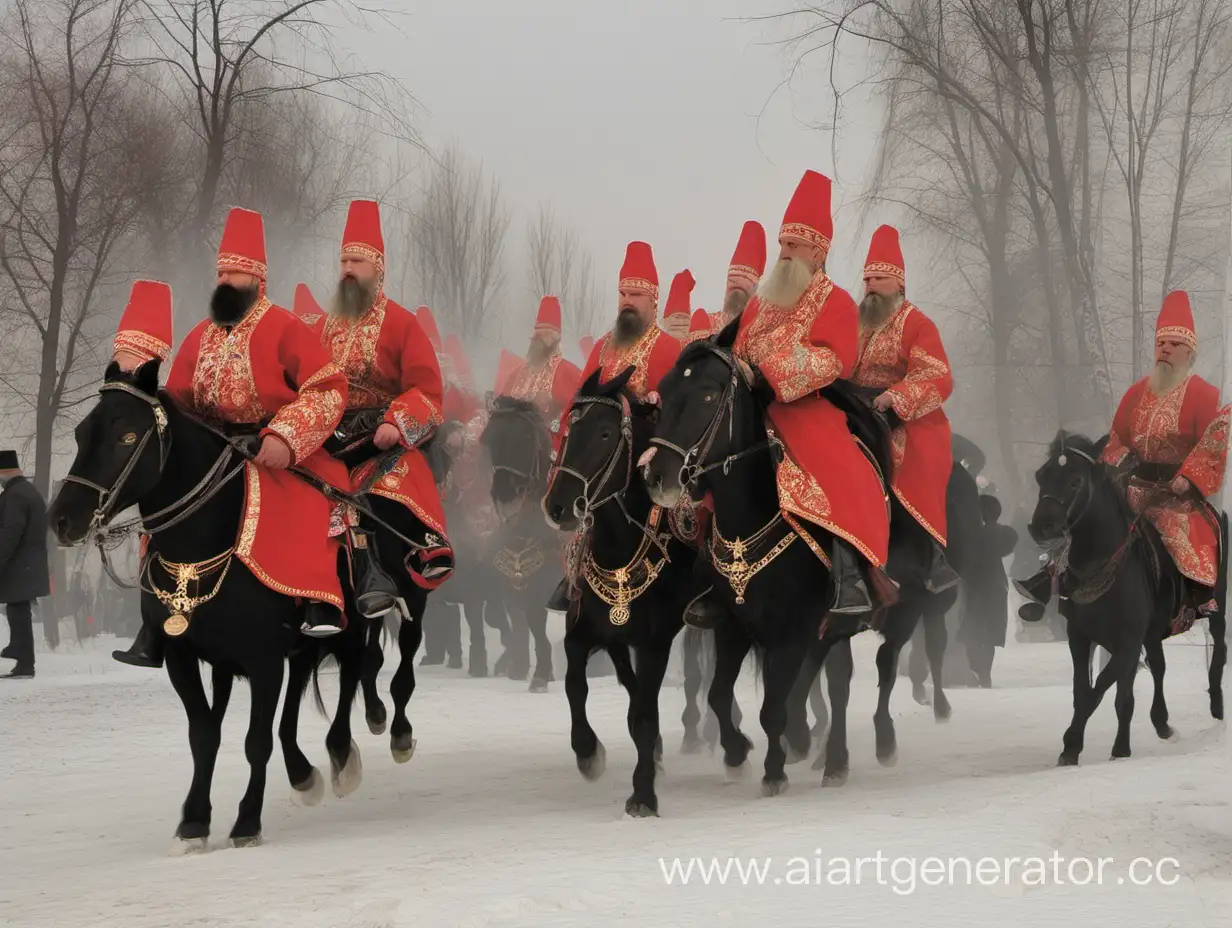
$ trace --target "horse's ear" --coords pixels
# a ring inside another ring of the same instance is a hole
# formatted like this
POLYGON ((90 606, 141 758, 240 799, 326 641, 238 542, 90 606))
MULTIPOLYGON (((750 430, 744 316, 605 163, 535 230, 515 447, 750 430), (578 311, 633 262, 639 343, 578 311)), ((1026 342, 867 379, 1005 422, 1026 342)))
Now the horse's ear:
POLYGON ((599 389, 599 379, 601 375, 601 371, 597 368, 591 374, 580 386, 577 392, 581 395, 587 395, 591 396, 596 395, 599 389))
POLYGON ((738 316, 727 324, 718 335, 715 342, 718 347, 726 349, 730 349, 734 343, 739 330, 740 317, 738 316))
POLYGON ((113 360, 108 363, 104 373, 104 382, 110 382, 120 379, 123 373, 122 369, 117 361, 113 360))
POLYGON ((613 395, 617 395, 624 389, 630 378, 636 370, 634 365, 628 366, 618 375, 614 379, 603 384, 603 390, 605 394, 613 395))
POLYGON ((139 366, 135 371, 134 383, 137 388, 151 396, 156 396, 159 385, 160 360, 156 357, 139 366))

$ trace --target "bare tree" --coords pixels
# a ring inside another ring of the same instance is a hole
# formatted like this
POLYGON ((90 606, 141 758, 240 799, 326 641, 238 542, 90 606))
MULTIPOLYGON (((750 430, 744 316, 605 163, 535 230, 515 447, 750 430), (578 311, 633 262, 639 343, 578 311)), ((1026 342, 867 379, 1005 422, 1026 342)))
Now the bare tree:
POLYGON ((574 228, 561 226, 549 204, 541 204, 536 219, 527 225, 527 287, 533 299, 549 294, 557 295, 562 305, 562 329, 574 340, 595 332, 601 318, 602 308, 600 290, 593 271, 593 256, 582 248, 580 237, 574 228))
POLYGON ((482 165, 471 165, 456 146, 449 147, 432 166, 425 187, 410 222, 410 258, 423 293, 430 306, 467 341, 478 336, 489 321, 505 279, 504 254, 512 214, 503 200, 499 180, 486 178, 482 165))

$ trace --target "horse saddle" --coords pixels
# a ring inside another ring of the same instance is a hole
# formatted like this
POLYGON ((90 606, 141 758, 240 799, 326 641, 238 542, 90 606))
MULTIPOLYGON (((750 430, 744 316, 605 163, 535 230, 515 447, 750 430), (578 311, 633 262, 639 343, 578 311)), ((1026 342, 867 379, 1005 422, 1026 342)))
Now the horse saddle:
POLYGON ((884 413, 873 408, 872 402, 883 390, 879 388, 861 387, 850 381, 836 380, 818 392, 844 413, 850 431, 880 473, 887 492, 891 484, 893 474, 892 435, 893 429, 902 423, 891 408, 884 413))

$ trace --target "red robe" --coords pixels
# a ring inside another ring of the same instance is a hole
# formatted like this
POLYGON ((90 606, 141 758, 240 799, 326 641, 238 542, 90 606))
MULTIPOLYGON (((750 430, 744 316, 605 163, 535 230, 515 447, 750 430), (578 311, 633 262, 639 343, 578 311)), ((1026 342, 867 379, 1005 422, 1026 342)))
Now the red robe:
POLYGON ((882 388, 892 397, 892 407, 904 424, 893 429, 893 491, 907 511, 943 546, 946 542, 946 493, 953 460, 950 424, 941 404, 952 394, 953 380, 947 357, 936 325, 910 302, 906 301, 876 330, 861 333, 859 355, 851 380, 860 386, 882 388))
POLYGON ((638 341, 626 349, 619 349, 613 345, 611 332, 606 333, 594 347, 578 382, 584 382, 597 370, 601 371, 600 382, 605 383, 616 377, 630 364, 636 368, 628 382, 628 387, 638 397, 644 399, 651 391, 656 391, 660 381, 672 368, 681 350, 680 342, 655 325, 651 325, 638 341))
POLYGON ((441 544, 445 546, 445 517, 435 481, 425 456, 418 448, 442 422, 443 390, 441 373, 435 351, 414 315, 381 292, 371 308, 356 321, 327 315, 317 326, 318 337, 346 377, 351 389, 347 409, 385 408, 384 423, 397 427, 404 450, 391 469, 378 470, 380 458, 367 461, 355 468, 350 477, 356 491, 375 494, 402 503, 431 531, 441 536, 441 544))
POLYGON ((453 383, 445 384, 442 411, 444 421, 459 421, 465 423, 470 422, 473 417, 483 409, 483 402, 472 391, 453 383))
POLYGON ((773 388, 777 401, 771 403, 767 413, 773 430, 786 448, 777 476, 780 505, 785 513, 806 519, 854 545, 874 566, 882 567, 888 556, 889 514, 887 499, 875 466, 860 449, 849 430, 843 413, 815 392, 839 378, 851 378, 858 352, 858 310, 850 295, 819 270, 795 307, 780 307, 752 298, 741 315, 735 351, 743 360, 758 367, 773 388))
MULTIPOLYGON (((293 463, 340 489, 350 489, 346 468, 322 450, 322 445, 338 424, 348 399, 347 381, 301 319, 262 297, 230 333, 206 319, 190 331, 175 356, 165 388, 178 404, 200 417, 224 423, 250 425, 270 420, 260 435, 277 435, 292 451, 293 463)), ((287 471, 274 471, 249 463, 246 468, 246 498, 235 554, 264 585, 277 592, 344 607, 337 566, 338 542, 329 536, 332 504, 316 489, 287 471)))
MULTIPOLYGON (((1146 377, 1131 386, 1118 407, 1102 460, 1117 466, 1131 450, 1142 462, 1176 466, 1176 476, 1184 476, 1204 498, 1219 492, 1225 474, 1229 434, 1229 407, 1219 408, 1219 389, 1193 374, 1168 393, 1158 397, 1148 389, 1146 377)), ((1148 506, 1145 488, 1130 485, 1128 496, 1132 509, 1146 516, 1157 529, 1178 570, 1187 577, 1210 588, 1216 584, 1218 565, 1218 527, 1210 513, 1193 498, 1175 496, 1148 506)))
POLYGON ((582 380, 580 370, 556 350, 544 364, 534 367, 527 361, 522 362, 504 384, 500 385, 497 393, 533 403, 548 420, 555 419, 571 402, 582 380))

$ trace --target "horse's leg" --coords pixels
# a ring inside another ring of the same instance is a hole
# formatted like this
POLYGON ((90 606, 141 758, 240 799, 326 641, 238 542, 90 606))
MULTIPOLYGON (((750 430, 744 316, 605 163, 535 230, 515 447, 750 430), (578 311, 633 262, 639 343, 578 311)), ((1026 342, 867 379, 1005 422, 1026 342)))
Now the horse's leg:
MULTIPOLYGON (((1115 703, 1118 724, 1111 755, 1112 760, 1131 756, 1130 741, 1130 730, 1135 704, 1133 687, 1139 664, 1139 658, 1142 648, 1140 643, 1131 654, 1120 652, 1113 655, 1106 672, 1111 672, 1114 676, 1117 689, 1115 703)), ((1102 695, 1097 679, 1096 690, 1097 694, 1102 695)))
POLYGON ((507 675, 509 665, 513 656, 513 633, 506 607, 503 600, 487 599, 484 604, 484 620, 487 625, 497 630, 500 639, 502 651, 493 665, 492 672, 495 676, 507 675))
POLYGON ((791 688, 786 701, 786 724, 783 747, 789 765, 807 759, 811 746, 811 735, 808 724, 807 706, 811 689, 818 678, 824 660, 826 648, 820 641, 813 641, 809 647, 801 663, 798 675, 791 688))
POLYGON ((701 720, 701 711, 699 707, 699 700, 703 679, 700 657, 702 631, 691 627, 686 629, 682 642, 682 657, 686 705, 681 717, 684 733, 681 746, 681 752, 687 754, 700 753, 703 743, 697 726, 701 720))
POLYGON ((367 621, 366 638, 363 650, 361 680, 366 722, 372 735, 380 735, 385 732, 387 724, 387 710, 377 688, 377 680, 384 661, 382 634, 384 630, 384 619, 367 621))
POLYGON ((716 655, 714 671, 708 695, 708 702, 720 728, 720 738, 724 751, 723 761, 730 776, 740 776, 753 743, 742 733, 732 719, 732 707, 734 699, 734 687, 745 657, 751 647, 751 640, 737 624, 729 620, 721 621, 714 631, 716 655))
POLYGON ((831 708, 830 730, 824 750, 814 762, 812 769, 823 768, 823 786, 839 786, 845 784, 849 771, 849 756, 846 731, 847 711, 850 693, 850 683, 853 671, 853 660, 849 635, 833 641, 825 662, 827 685, 831 708))
POLYGON ((443 603, 443 618, 441 624, 441 632, 443 636, 447 665, 451 669, 462 669, 462 657, 461 625, 462 623, 461 606, 453 603, 443 603))
POLYGON ((462 606, 469 632, 469 644, 468 673, 470 677, 485 678, 488 674, 488 659, 486 647, 486 634, 484 616, 484 603, 482 598, 472 596, 464 599, 462 606))
POLYGON ((528 626, 534 642, 535 658, 535 665, 529 689, 531 692, 544 693, 548 692, 548 684, 554 678, 552 663, 552 646, 547 633, 547 611, 542 604, 524 601, 523 606, 528 626))
POLYGON ((1166 668, 1165 656, 1162 646, 1162 640, 1155 638, 1144 643, 1149 668, 1153 679, 1153 698, 1150 713, 1150 718, 1158 736, 1165 740, 1171 738, 1174 732, 1169 723, 1169 714, 1165 698, 1163 686, 1166 668))
POLYGON ((188 721, 190 747, 193 758, 193 775, 188 794, 183 804, 180 822, 176 830, 177 846, 172 853, 205 850, 210 829, 212 811, 210 789, 221 736, 221 713, 214 714, 207 699, 196 656, 185 648, 170 646, 165 650, 165 665, 170 680, 184 707, 188 721))
POLYGON ((588 721, 586 706, 589 687, 586 669, 592 644, 584 630, 584 622, 580 620, 566 632, 564 643, 567 664, 565 687, 571 715, 571 730, 570 739, 579 772, 588 780, 595 781, 604 774, 606 760, 605 749, 588 721))
POLYGON ((390 729, 390 749, 394 760, 399 763, 405 763, 412 759, 417 744, 413 736, 413 728, 406 714, 406 708, 415 688, 415 672, 414 659, 422 639, 422 627, 420 621, 402 621, 398 631, 399 665, 391 681, 390 692, 394 708, 390 729))
POLYGON ((507 667, 507 675, 510 680, 525 681, 530 673, 530 631, 526 611, 521 601, 508 601, 507 608, 511 628, 509 653, 510 657, 507 667))
POLYGON ((339 669, 339 692, 336 713, 326 736, 325 743, 331 763, 331 781, 335 797, 343 798, 354 792, 362 782, 362 761, 359 748, 352 736, 351 721, 352 706, 358 690, 364 656, 364 642, 360 640, 344 642, 338 655, 339 669))
POLYGON ((638 757, 632 780, 633 792, 625 803, 626 814, 637 817, 658 816, 658 805, 655 790, 656 766, 660 749, 659 712, 658 701, 663 678, 669 661, 671 638, 665 642, 657 641, 650 646, 638 649, 635 693, 630 712, 630 727, 638 757))
POLYGON ((1212 649, 1212 656, 1209 672, 1208 692, 1210 701, 1210 711, 1213 718, 1220 720, 1224 719, 1222 680, 1228 653, 1226 634, 1226 618, 1221 610, 1208 617, 1208 630, 1213 640, 1212 649))
MULTIPOLYGON (((814 723, 810 731, 812 741, 811 748, 820 744, 824 738, 829 724, 829 716, 827 702, 822 691, 821 673, 819 672, 813 679, 809 693, 809 703, 814 715, 814 723)), ((824 671, 824 661, 821 667, 824 671)))
POLYGON ((1068 629, 1068 641, 1073 669, 1073 714, 1071 723, 1063 737, 1063 750, 1058 760, 1058 766, 1069 766, 1078 764, 1078 758, 1083 748, 1086 723, 1094 709, 1090 668, 1092 656, 1092 642, 1071 622, 1068 629))
MULTIPOLYGON (((929 675, 928 652, 924 627, 917 627, 911 640, 911 648, 908 658, 908 676, 911 681, 913 698, 919 705, 928 705, 932 703, 925 684, 929 675)), ((938 680, 934 673, 933 678, 935 684, 938 680)))
POLYGON ((309 682, 313 657, 310 648, 306 648, 290 656, 287 683, 278 732, 289 781, 292 787, 292 801, 300 805, 313 806, 320 802, 324 789, 322 777, 303 752, 297 741, 300 709, 303 697, 309 682))
MULTIPOLYGON (((806 639, 802 637, 775 645, 766 651, 764 690, 760 721, 767 738, 767 745, 762 783, 763 796, 774 796, 786 791, 789 782, 785 772, 786 751, 784 747, 788 716, 788 700, 793 690, 800 690, 801 715, 807 694, 807 684, 802 689, 798 685, 802 676, 801 669, 807 649, 806 639)), ((808 743, 807 722, 798 730, 804 739, 802 755, 807 757, 808 743)))
POLYGON ((234 847, 252 846, 260 842, 262 813, 268 763, 273 749, 273 730, 284 673, 284 658, 279 654, 263 662, 250 672, 251 708, 249 726, 245 741, 245 754, 250 766, 250 777, 248 786, 239 804, 239 813, 231 831, 230 840, 234 847))
MULTIPOLYGON (((930 596, 929 601, 924 604, 924 613, 922 619, 924 647, 926 652, 933 682, 932 700, 935 720, 939 722, 949 721, 952 713, 951 706, 943 690, 943 675, 944 659, 948 643, 948 633, 946 623, 947 608, 938 610, 937 596, 930 596)), ((914 650, 919 644, 912 644, 914 650)))

